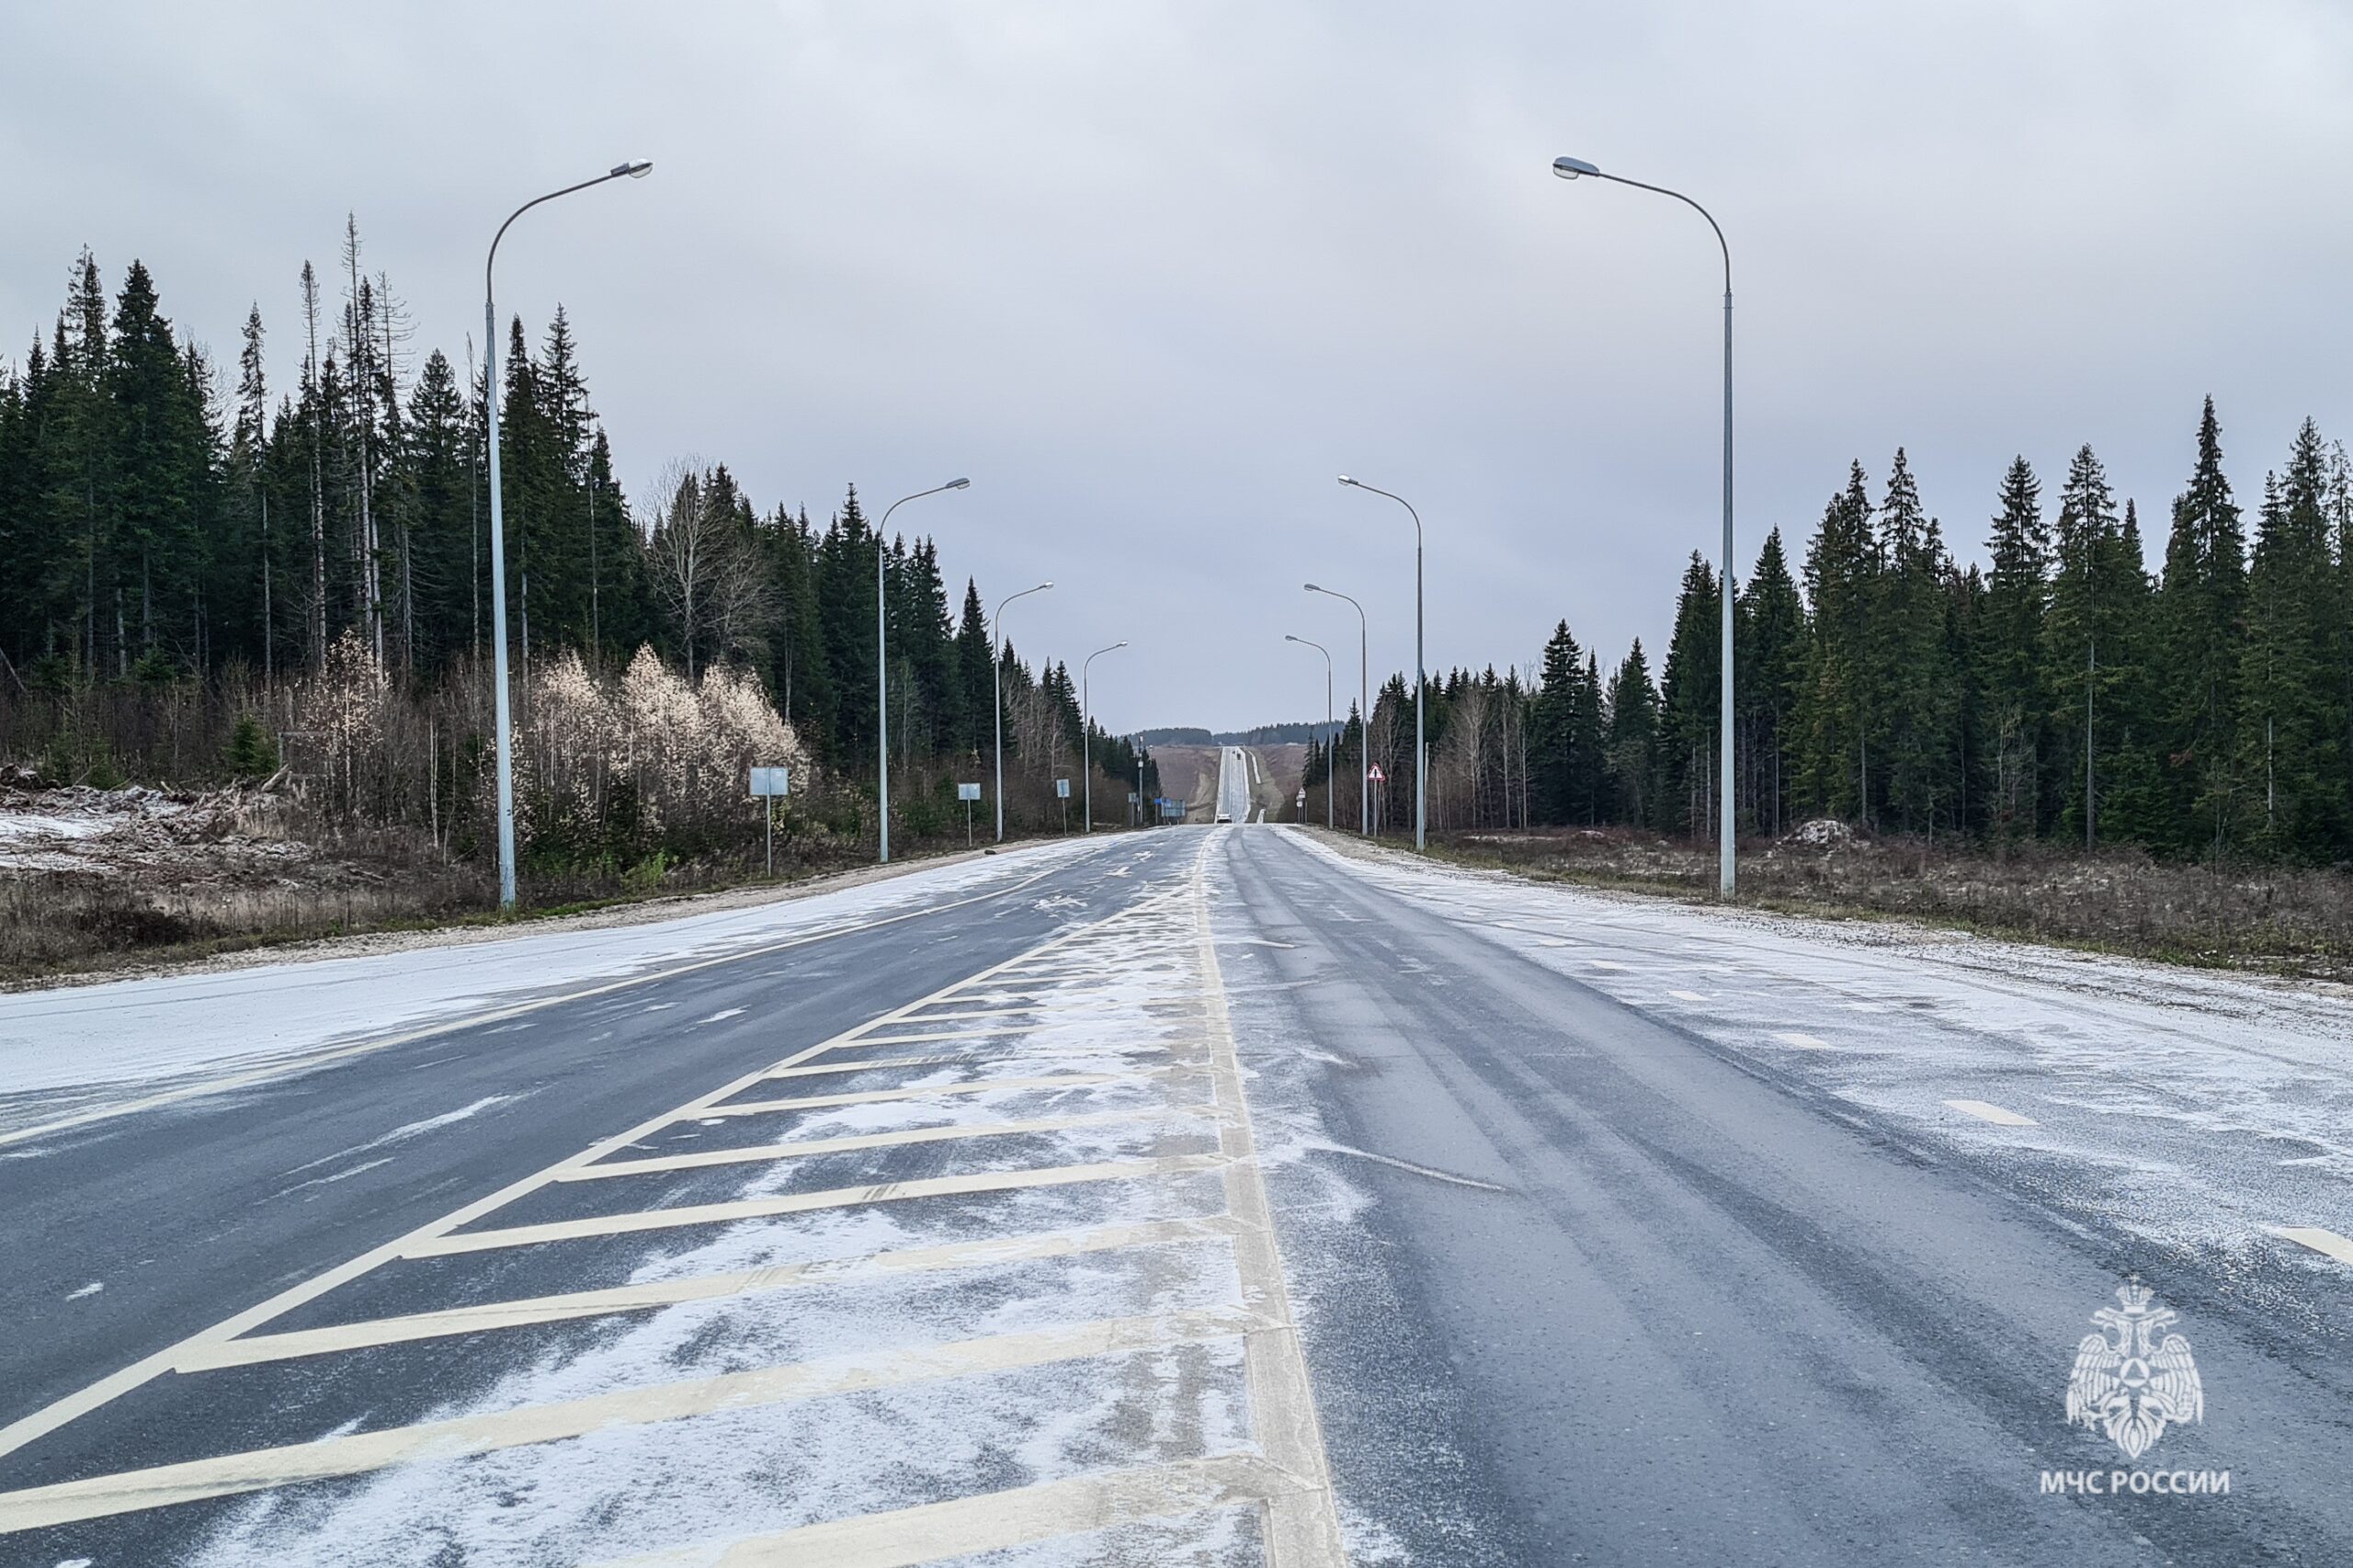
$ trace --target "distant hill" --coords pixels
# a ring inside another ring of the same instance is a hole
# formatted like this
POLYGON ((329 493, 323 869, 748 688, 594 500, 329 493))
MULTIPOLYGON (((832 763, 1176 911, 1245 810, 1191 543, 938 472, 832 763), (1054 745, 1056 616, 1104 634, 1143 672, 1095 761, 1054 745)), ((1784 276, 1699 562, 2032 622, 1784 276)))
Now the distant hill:
POLYGON ((1217 733, 1199 728, 1172 727, 1142 731, 1137 738, 1147 747, 1165 745, 1246 745, 1255 746, 1301 744, 1326 738, 1340 726, 1318 722, 1261 725, 1246 731, 1217 733))

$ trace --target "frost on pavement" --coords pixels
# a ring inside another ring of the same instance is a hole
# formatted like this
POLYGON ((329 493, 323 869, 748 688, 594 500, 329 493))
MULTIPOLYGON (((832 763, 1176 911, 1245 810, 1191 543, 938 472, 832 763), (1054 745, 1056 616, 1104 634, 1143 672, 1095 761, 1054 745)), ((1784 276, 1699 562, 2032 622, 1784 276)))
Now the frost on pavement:
POLYGON ((2274 1225, 2299 1222, 2353 1232, 2353 1059, 2343 985, 2227 974, 1995 940, 1893 923, 1835 923, 1544 884, 1496 873, 1418 863, 1382 851, 1340 853, 1302 835, 1291 841, 1381 890, 1623 1004, 1671 1021, 1774 1074, 1817 1088, 1895 1135, 1964 1165, 1998 1153, 2000 1178, 2062 1210, 2118 1228, 2154 1245, 2208 1256, 2258 1306, 2287 1308, 2279 1273, 2320 1267, 2275 1241, 2274 1225), (1951 1108, 1953 1099, 1990 1102, 2033 1120, 2033 1127, 1994 1126, 1951 1108))
POLYGON ((239 1068, 347 1040, 428 1024, 550 992, 712 958, 906 912, 938 900, 989 891, 1092 850, 1088 846, 1054 844, 795 900, 705 911, 658 922, 596 929, 527 931, 497 940, 0 994, 0 1130, 40 1119, 47 1110, 131 1084, 148 1091, 173 1076, 239 1068))
MULTIPOLYGON (((1261 1191, 1196 888, 1160 895, 990 974, 871 1022, 714 1099, 708 1097, 449 1233, 454 1248, 392 1262, 298 1316, 303 1329, 378 1322, 395 1299, 409 1312, 615 1288, 739 1289, 646 1310, 480 1335, 435 1347, 462 1370, 430 1405, 361 1415, 358 1429, 507 1418, 615 1398, 622 1417, 555 1441, 414 1459, 335 1483, 257 1492, 231 1506, 196 1561, 219 1565, 278 1561, 322 1564, 714 1561, 731 1545, 939 1504, 980 1506, 943 1525, 937 1562, 1232 1565, 1265 1562, 1269 1534, 1335 1548, 1285 1558, 1311 1568, 1341 1561, 1305 1403, 1281 1276, 1269 1272, 1261 1191), (631 1398, 777 1369, 822 1369, 837 1392, 721 1403, 685 1416, 637 1416, 631 1398), (597 1222, 692 1206, 801 1201, 811 1208, 733 1222, 608 1234, 597 1222), (995 1349, 1113 1324, 1123 1326, 1108 1349, 1028 1359, 995 1349), (1051 1528, 1010 1524, 999 1498, 1054 1499, 1090 1483, 1108 1489, 1083 1503, 1037 1504, 1051 1528), (471 1235, 568 1225, 558 1239, 468 1248, 471 1235), (972 1192, 909 1196, 926 1180, 980 1183, 972 1192)), ((329 1409, 338 1378, 411 1347, 376 1346, 311 1358, 315 1408, 329 1409)))

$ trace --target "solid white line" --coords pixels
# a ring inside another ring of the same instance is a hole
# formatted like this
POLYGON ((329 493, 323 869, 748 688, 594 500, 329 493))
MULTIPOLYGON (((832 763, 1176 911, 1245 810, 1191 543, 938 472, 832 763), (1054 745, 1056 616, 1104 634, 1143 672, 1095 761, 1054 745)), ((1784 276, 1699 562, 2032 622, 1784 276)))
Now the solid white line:
POLYGON ((1244 1308, 1222 1307, 1084 1324, 881 1353, 863 1352, 500 1412, 321 1439, 0 1494, 0 1534, 363 1473, 416 1458, 445 1459, 578 1437, 613 1427, 646 1425, 753 1406, 1181 1345, 1250 1333, 1260 1321, 1244 1308))
POLYGON ((290 1332, 244 1336, 186 1352, 171 1369, 183 1374, 478 1332, 643 1311, 693 1301, 754 1295, 786 1289, 938 1271, 982 1267, 1130 1248, 1228 1239, 1239 1230, 1238 1222, 1221 1215, 1046 1233, 869 1254, 535 1298, 512 1300, 290 1332))
POLYGON ((843 1152, 935 1142, 1053 1132, 1119 1122, 1215 1114, 1212 1107, 1143 1106, 1063 1117, 977 1124, 957 1124, 623 1160, 608 1160, 563 1172, 556 1179, 565 1184, 621 1176, 781 1160, 843 1152))
POLYGON ((1946 1099, 1942 1103, 1949 1108, 1993 1124, 2010 1127, 2030 1127, 2038 1125, 2033 1119, 1983 1100, 1973 1099, 1946 1099))
POLYGON ((1224 1163, 1222 1155, 1172 1155, 1145 1161, 1096 1163, 1017 1171, 965 1174, 661 1210, 633 1211, 422 1238, 404 1247, 402 1257, 420 1258, 767 1217, 873 1203, 1188 1174, 1212 1169, 1224 1163))
POLYGON ((829 1568, 904 1568, 953 1557, 961 1559, 1127 1524, 1223 1507, 1261 1504, 1299 1492, 1302 1483, 1256 1455, 1228 1454, 1097 1473, 856 1517, 826 1521, 772 1535, 614 1560, 601 1568, 783 1568, 821 1563, 829 1568))
POLYGON ((2353 1240, 2328 1230, 2316 1227, 2268 1227, 2276 1234, 2343 1263, 2353 1264, 2353 1240))
POLYGON ((1811 1034, 1796 1031, 1776 1031, 1774 1038, 1784 1044, 1800 1049, 1827 1051, 1834 1049, 1825 1041, 1811 1034))

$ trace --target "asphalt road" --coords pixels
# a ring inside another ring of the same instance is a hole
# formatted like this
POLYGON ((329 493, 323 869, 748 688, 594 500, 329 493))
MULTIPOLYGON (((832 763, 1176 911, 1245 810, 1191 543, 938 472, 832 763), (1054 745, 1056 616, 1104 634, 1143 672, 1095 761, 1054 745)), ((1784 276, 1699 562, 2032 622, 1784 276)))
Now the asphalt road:
MULTIPOLYGON (((1018 887, 941 896, 940 908, 58 1134, 6 1162, 0 1299, 0 1562, 981 1562, 1190 1563, 2331 1564, 2353 1562, 2353 1392, 2341 1337, 2353 1269, 2256 1270, 2248 1254, 2160 1246, 2104 1202, 2113 1185, 2056 1178, 1995 1138, 1964 1145, 1925 1137, 1826 1085, 1826 1042, 1776 1051, 1518 947, 1476 904, 1411 897, 1286 830, 1254 826, 1114 836, 1018 887), (2094 1312, 2137 1281, 2180 1315, 2206 1403, 2137 1459, 2065 1417, 2068 1374, 2094 1312), (2231 1474, 2227 1495, 2049 1494, 2042 1474, 2231 1474)), ((1688 937, 1613 927, 1594 974, 1688 963, 1688 937)), ((2195 1177, 2220 1189, 2260 1176, 2229 1140, 2195 1177)), ((1944 1026, 1893 1014, 1871 1026, 1893 1057, 1944 1026)), ((1747 1004, 1711 993, 1731 1014, 1813 1006, 1801 986, 1747 1004)))

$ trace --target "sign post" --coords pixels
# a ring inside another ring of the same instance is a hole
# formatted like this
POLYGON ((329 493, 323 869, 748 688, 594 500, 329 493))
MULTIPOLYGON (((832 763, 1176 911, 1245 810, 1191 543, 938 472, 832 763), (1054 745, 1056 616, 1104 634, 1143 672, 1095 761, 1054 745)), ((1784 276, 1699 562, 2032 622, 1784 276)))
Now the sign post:
POLYGON ((1070 797, 1070 781, 1066 778, 1056 778, 1055 783, 1055 791, 1060 804, 1063 835, 1067 836, 1067 809, 1070 797))
POLYGON ((978 782, 967 783, 960 782, 958 786, 958 798, 967 805, 968 850, 972 846, 973 835, 972 821, 973 804, 981 796, 981 786, 978 782))
POLYGON ((774 801, 789 794, 789 768, 781 767, 750 767, 750 795, 763 801, 766 822, 766 855, 767 875, 773 878, 773 841, 774 801))
POLYGON ((1376 820, 1385 825, 1385 775, 1377 764, 1369 769, 1368 778, 1376 791, 1376 820))

